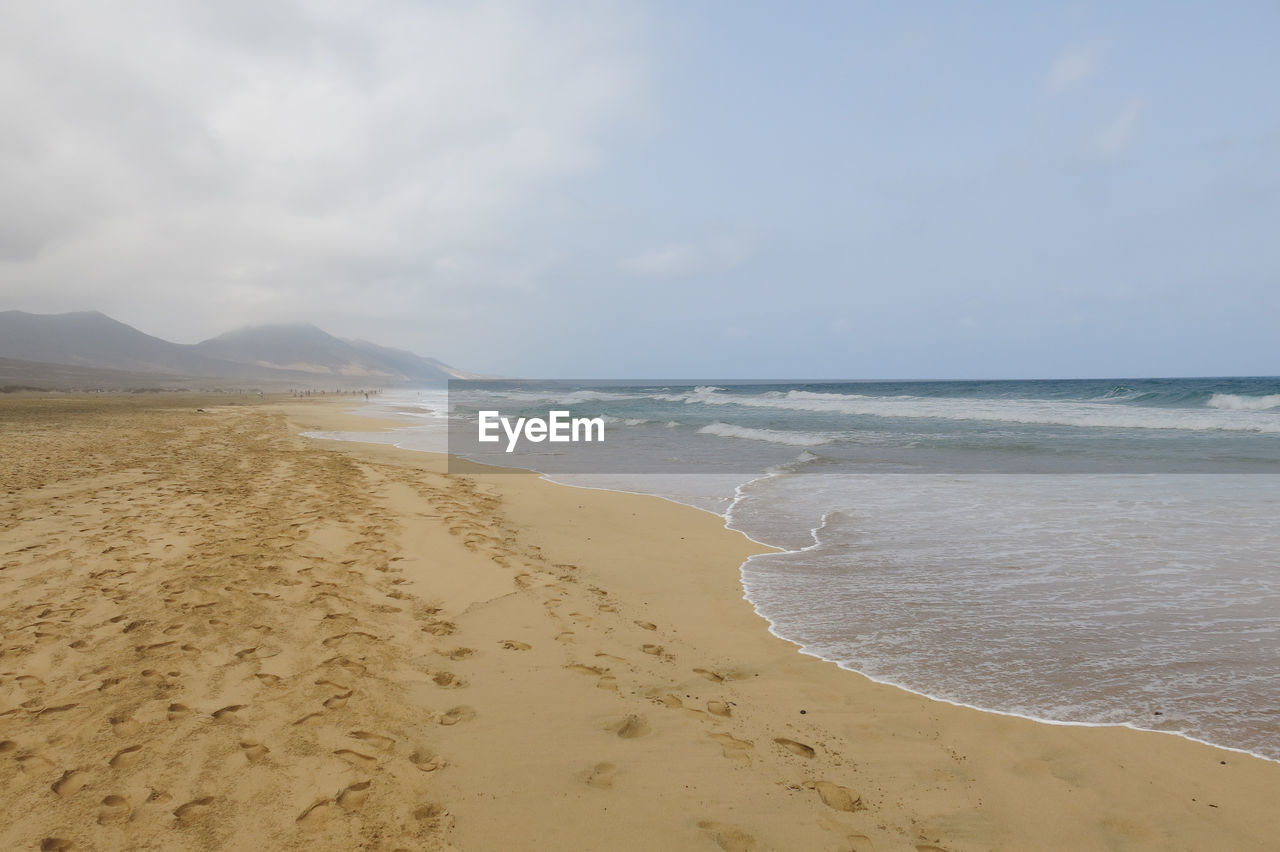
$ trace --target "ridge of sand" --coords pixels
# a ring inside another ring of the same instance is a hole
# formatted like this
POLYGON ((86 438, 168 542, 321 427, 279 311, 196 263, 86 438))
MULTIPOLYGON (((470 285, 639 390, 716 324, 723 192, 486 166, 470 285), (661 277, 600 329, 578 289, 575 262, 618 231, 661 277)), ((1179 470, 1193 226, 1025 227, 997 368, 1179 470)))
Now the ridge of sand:
POLYGON ((724 529, 714 516, 654 498, 561 487, 524 474, 443 475, 440 456, 296 437, 300 429, 366 429, 369 421, 322 402, 233 407, 178 400, 21 400, 0 402, 0 449, 4 452, 0 605, 0 847, 58 849, 827 849, 878 850, 1275 848, 1280 765, 1170 737, 1122 729, 1056 727, 939 704, 840 670, 771 635, 742 596, 735 567, 760 547, 724 529))

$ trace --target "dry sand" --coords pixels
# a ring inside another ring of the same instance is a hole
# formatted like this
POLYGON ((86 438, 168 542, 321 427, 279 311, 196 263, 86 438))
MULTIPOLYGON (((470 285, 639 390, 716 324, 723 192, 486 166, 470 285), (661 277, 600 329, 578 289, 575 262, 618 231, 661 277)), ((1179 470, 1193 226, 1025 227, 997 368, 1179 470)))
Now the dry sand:
POLYGON ((1280 846, 1280 765, 1158 734, 1045 725, 934 703, 806 657, 775 636, 742 598, 737 566, 758 548, 710 515, 653 498, 567 488, 520 474, 443 475, 443 457, 297 437, 302 428, 370 428, 327 402, 246 403, 178 398, 0 401, 0 530, 0 849, 803 849, 903 850, 1274 849, 1280 846))

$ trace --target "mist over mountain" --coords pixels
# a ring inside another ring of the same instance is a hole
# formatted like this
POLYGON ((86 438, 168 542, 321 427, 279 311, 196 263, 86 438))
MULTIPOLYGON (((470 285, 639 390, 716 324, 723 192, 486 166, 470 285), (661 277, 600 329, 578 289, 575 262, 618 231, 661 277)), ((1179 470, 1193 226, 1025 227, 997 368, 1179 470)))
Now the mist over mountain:
POLYGON ((0 358, 40 365, 56 365, 178 378, 223 379, 248 379, 308 387, 320 386, 371 387, 441 384, 451 378, 477 378, 433 359, 363 341, 343 340, 308 324, 266 325, 235 330, 196 344, 177 344, 147 334, 96 311, 45 315, 7 310, 0 313, 0 358))
POLYGON ((281 324, 256 326, 235 330, 194 345, 196 350, 211 358, 264 368, 317 375, 334 375, 352 379, 367 379, 400 383, 440 383, 452 378, 475 378, 474 374, 464 373, 442 363, 407 351, 383 347, 367 342, 340 339, 310 324, 281 324))

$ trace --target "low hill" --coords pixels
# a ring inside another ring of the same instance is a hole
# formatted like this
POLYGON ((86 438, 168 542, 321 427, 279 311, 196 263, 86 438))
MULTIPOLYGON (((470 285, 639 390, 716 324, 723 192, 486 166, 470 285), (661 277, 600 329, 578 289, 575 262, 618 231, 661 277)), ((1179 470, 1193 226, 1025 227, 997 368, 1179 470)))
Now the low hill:
POLYGON ((193 345, 173 343, 147 334, 96 311, 47 315, 5 310, 0 313, 0 359, 31 363, 123 372, 138 376, 163 375, 167 381, 185 377, 253 380, 302 387, 382 387, 439 384, 451 378, 476 378, 433 359, 361 341, 345 341, 310 325, 272 325, 240 329, 193 345))
POLYGON ((327 375, 386 383, 438 383, 468 376, 432 359, 428 359, 406 351, 392 349, 361 341, 349 341, 338 338, 312 325, 264 325, 232 331, 195 345, 196 350, 209 357, 267 368, 318 375, 327 375))
POLYGON ((188 346, 173 343, 147 334, 98 312, 80 312, 51 315, 32 314, 19 311, 0 312, 0 357, 42 363, 146 373, 158 372, 202 376, 231 376, 244 374, 235 365, 210 358, 188 346))

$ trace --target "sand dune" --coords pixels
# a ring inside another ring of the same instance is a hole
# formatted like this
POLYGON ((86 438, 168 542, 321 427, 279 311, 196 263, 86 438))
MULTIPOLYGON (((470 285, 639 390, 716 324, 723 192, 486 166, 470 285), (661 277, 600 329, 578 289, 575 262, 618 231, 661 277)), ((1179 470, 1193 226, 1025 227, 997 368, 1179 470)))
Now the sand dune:
POLYGON ((6 400, 0 412, 4 455, 0 606, 0 847, 20 849, 839 849, 866 850, 1275 848, 1280 766, 1164 736, 1129 731, 1053 727, 936 704, 837 670, 772 637, 742 597, 735 568, 757 548, 709 515, 651 498, 565 488, 519 474, 443 475, 439 456, 298 438, 301 427, 377 426, 325 402, 230 406, 223 400, 162 400, 6 400))

